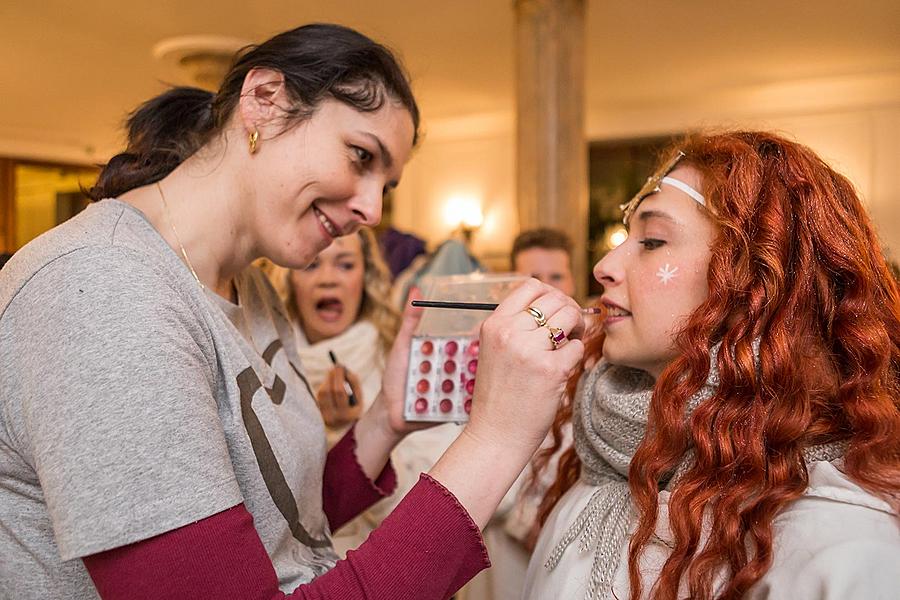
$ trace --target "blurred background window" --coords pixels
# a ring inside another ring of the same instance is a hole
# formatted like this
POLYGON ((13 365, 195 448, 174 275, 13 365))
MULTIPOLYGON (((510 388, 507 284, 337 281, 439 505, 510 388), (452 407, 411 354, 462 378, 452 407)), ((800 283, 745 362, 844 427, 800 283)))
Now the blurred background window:
POLYGON ((81 189, 89 189, 97 179, 98 171, 95 167, 34 162, 0 158, 0 214, 3 218, 0 230, 0 252, 14 252, 42 233, 67 220, 85 208, 89 201, 81 189))

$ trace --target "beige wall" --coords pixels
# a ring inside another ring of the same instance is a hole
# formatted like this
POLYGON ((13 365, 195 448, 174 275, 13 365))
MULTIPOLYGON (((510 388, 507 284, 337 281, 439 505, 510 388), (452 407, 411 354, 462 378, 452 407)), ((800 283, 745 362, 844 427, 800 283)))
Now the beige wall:
MULTIPOLYGON (((595 104, 588 112, 587 135, 592 140, 622 138, 678 132, 690 127, 705 126, 753 127, 778 130, 806 144, 854 182, 868 206, 883 241, 895 259, 900 259, 900 102, 900 72, 894 73, 800 81, 720 90, 689 98, 662 98, 609 105, 595 104)), ((514 122, 511 114, 496 114, 426 122, 426 136, 407 168, 397 194, 395 209, 396 226, 415 232, 435 244, 450 234, 451 226, 444 221, 441 212, 448 198, 458 192, 482 198, 486 217, 485 225, 475 238, 474 252, 487 255, 491 265, 499 265, 517 231, 514 162, 514 122)))
POLYGON ((398 228, 415 233, 432 244, 438 244, 452 234, 454 226, 445 216, 446 205, 455 197, 473 198, 481 203, 484 222, 473 238, 473 251, 495 270, 506 270, 508 251, 518 230, 518 220, 515 203, 515 154, 513 121, 509 115, 481 115, 476 117, 444 120, 425 125, 425 136, 407 167, 396 193, 394 209, 394 224, 398 228))

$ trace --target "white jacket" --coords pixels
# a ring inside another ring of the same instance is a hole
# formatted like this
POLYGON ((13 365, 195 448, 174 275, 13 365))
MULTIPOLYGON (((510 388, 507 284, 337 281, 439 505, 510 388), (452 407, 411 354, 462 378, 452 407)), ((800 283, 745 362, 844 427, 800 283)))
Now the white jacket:
MULTIPOLYGON (((774 560, 770 569, 744 597, 748 600, 900 600, 900 519, 888 503, 874 496, 849 479, 831 463, 817 461, 809 468, 809 486, 803 496, 789 505, 774 520, 774 560)), ((577 539, 567 549, 559 565, 550 572, 544 566, 544 562, 563 533, 584 508, 595 488, 579 481, 561 500, 550 516, 541 534, 526 576, 524 599, 529 600, 583 600, 593 559, 593 550, 581 554, 577 539)), ((646 594, 656 580, 670 550, 672 539, 668 524, 668 492, 660 492, 660 506, 656 537, 652 538, 642 558, 643 588, 646 594)), ((614 583, 615 597, 625 600, 630 594, 627 560, 628 547, 624 544, 614 583)), ((687 597, 687 588, 683 580, 679 597, 687 597)))

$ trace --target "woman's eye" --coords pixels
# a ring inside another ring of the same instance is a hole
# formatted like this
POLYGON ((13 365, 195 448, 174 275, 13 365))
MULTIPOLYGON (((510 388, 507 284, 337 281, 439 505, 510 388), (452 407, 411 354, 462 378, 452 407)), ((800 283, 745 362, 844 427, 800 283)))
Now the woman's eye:
POLYGON ((651 238, 647 238, 638 242, 643 245, 646 250, 653 250, 663 246, 666 242, 662 240, 651 238))
POLYGON ((304 271, 309 272, 315 270, 319 265, 318 260, 316 260, 308 265, 308 266, 304 268, 304 271))
POLYGON ((339 268, 340 268, 345 271, 351 271, 356 267, 355 263, 343 263, 339 264, 339 268))
POLYGON ((371 161, 373 157, 373 154, 367 150, 361 147, 357 146, 353 146, 353 149, 358 159, 361 163, 365 164, 371 161))

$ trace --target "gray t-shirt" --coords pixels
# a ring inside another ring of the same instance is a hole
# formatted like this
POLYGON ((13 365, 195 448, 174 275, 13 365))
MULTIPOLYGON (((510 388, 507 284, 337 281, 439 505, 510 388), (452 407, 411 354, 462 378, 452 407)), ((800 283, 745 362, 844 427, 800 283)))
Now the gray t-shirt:
POLYGON ((138 210, 117 200, 105 200, 25 246, 0 273, 0 592, 3 598, 97 598, 97 594, 79 558, 158 535, 244 502, 273 562, 284 592, 329 570, 336 560, 322 506, 322 479, 326 450, 323 424, 308 386, 300 373, 291 326, 273 290, 260 272, 250 268, 236 279, 239 306, 201 288, 186 267, 138 210))

